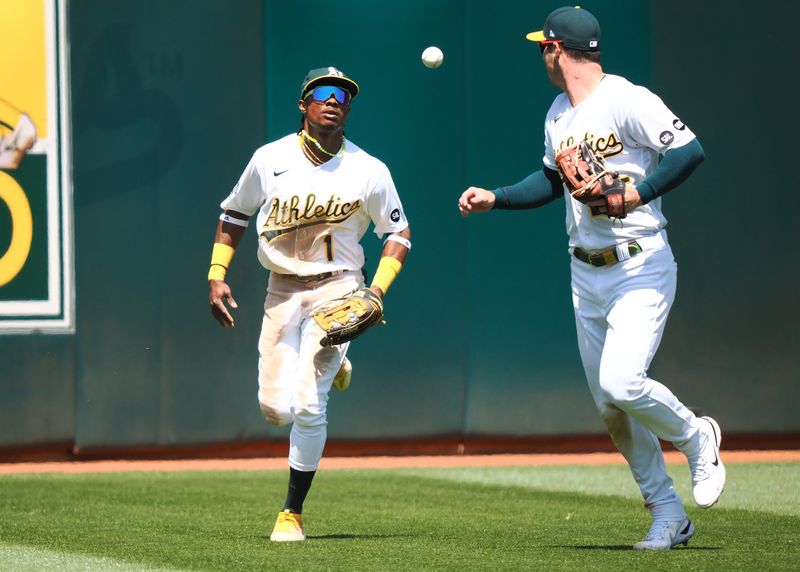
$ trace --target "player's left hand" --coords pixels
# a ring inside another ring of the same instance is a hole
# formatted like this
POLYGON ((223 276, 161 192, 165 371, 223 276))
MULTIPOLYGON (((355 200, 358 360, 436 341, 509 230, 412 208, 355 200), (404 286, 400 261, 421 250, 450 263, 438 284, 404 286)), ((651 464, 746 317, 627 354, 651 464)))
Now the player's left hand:
POLYGON ((232 295, 230 287, 223 280, 210 280, 209 285, 210 289, 209 300, 211 312, 214 318, 225 328, 229 327, 234 328, 234 320, 227 308, 225 304, 227 302, 231 309, 236 309, 238 306, 232 295))
POLYGON ((374 288, 363 287, 346 296, 332 300, 322 305, 315 310, 312 317, 325 334, 319 344, 324 347, 346 343, 358 337, 375 324, 383 321, 383 303, 380 295, 376 293, 374 288))
MULTIPOLYGON (((625 188, 624 200, 625 202, 625 212, 629 213, 638 207, 642 205, 641 198, 636 187, 630 184, 626 183, 625 188)), ((599 197, 599 198, 591 200, 585 203, 592 209, 593 214, 607 214, 606 209, 607 205, 605 197, 599 197)))

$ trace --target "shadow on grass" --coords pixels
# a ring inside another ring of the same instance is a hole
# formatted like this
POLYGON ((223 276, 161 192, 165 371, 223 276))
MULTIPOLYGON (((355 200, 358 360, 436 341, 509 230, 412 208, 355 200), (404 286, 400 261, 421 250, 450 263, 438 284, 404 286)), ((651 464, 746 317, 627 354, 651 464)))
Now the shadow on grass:
MULTIPOLYGON (((564 548, 580 550, 598 550, 621 551, 635 551, 631 545, 552 545, 548 548, 564 548)), ((692 551, 698 551, 721 550, 717 547, 697 547, 688 546, 684 547, 675 547, 671 550, 681 551, 685 550, 692 551)))
MULTIPOLYGON (((353 534, 339 533, 337 534, 313 535, 307 535, 305 540, 332 540, 355 539, 383 539, 408 537, 413 536, 408 534, 353 534)), ((270 540, 270 534, 256 537, 261 540, 270 540)))
POLYGON ((314 540, 324 540, 347 539, 374 539, 410 537, 412 535, 406 534, 328 534, 326 535, 311 535, 307 536, 307 539, 314 540))

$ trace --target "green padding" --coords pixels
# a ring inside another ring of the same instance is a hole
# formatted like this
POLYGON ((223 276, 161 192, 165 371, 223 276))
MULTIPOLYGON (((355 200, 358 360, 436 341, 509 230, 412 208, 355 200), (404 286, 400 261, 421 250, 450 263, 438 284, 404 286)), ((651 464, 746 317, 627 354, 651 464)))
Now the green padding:
MULTIPOLYGON (((386 323, 351 344, 352 386, 329 400, 329 439, 413 439, 420 436, 483 436, 600 433, 604 431, 586 386, 575 339, 563 201, 533 211, 495 212, 463 219, 456 210, 456 198, 470 185, 492 188, 519 181, 542 166, 543 119, 558 90, 549 85, 537 46, 525 39, 555 7, 525 0, 410 0, 395 4, 360 0, 346 2, 259 0, 78 0, 68 3, 72 87, 77 335, 0 338, 0 445, 76 440, 77 447, 201 443, 287 437, 289 428, 275 429, 263 420, 257 402, 257 346, 267 275, 256 260, 257 228, 247 232, 228 276, 239 306, 234 330, 221 330, 208 313, 206 273, 219 209, 256 147, 298 129, 298 88, 309 69, 335 64, 362 88, 352 107, 346 136, 389 165, 411 224, 414 248, 385 301, 386 323), (419 55, 431 44, 444 51, 444 64, 434 71, 423 66, 419 55)), ((800 433, 798 370, 798 267, 789 256, 800 221, 800 209, 766 200, 788 184, 768 171, 756 186, 745 174, 750 165, 775 165, 775 150, 796 137, 797 107, 752 106, 764 100, 763 77, 770 78, 770 93, 795 93, 782 59, 765 60, 758 49, 731 49, 730 37, 747 37, 762 8, 754 3, 733 12, 720 2, 644 2, 623 0, 589 7, 602 23, 604 68, 653 89, 699 137, 709 157, 682 186, 662 199, 670 241, 680 268, 677 299, 649 375, 668 385, 685 404, 712 412, 725 432, 800 433)), ((800 8, 785 2, 771 21, 769 47, 776 53, 789 53, 800 8)), ((370 274, 376 269, 382 244, 370 230, 364 240, 370 274)))

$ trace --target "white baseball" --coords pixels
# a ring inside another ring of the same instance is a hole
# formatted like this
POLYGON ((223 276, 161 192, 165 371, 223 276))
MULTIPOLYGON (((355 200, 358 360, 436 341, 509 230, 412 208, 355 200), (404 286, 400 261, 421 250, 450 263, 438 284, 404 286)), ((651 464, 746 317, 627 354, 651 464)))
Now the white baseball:
POLYGON ((442 64, 444 56, 442 51, 438 47, 430 46, 424 50, 421 57, 424 65, 429 68, 433 69, 437 68, 442 64))

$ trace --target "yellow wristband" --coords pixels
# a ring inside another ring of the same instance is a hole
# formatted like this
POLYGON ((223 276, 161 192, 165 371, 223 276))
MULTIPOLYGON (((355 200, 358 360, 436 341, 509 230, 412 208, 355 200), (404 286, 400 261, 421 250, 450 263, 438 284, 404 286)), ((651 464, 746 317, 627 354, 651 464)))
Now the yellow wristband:
POLYGON ((228 268, 232 260, 235 250, 231 246, 219 243, 215 243, 212 250, 211 263, 208 275, 208 280, 224 280, 228 268))
POLYGON ((399 273, 402 267, 402 263, 393 257, 383 256, 380 261, 373 280, 371 286, 377 286, 384 294, 388 291, 389 287, 399 273))

